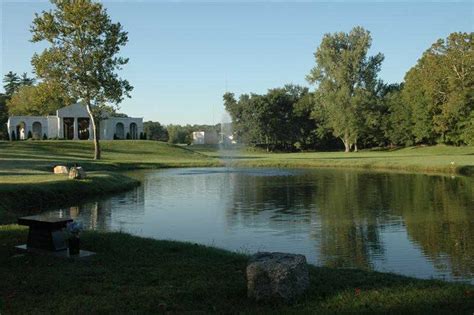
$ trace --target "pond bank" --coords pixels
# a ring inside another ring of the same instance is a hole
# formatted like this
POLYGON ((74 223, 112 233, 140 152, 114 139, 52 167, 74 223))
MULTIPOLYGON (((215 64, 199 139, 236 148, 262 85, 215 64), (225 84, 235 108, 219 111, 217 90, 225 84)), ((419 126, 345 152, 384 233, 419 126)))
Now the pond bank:
POLYGON ((5 314, 28 313, 158 313, 162 312, 245 313, 295 312, 318 313, 438 313, 442 312, 471 314, 474 309, 474 286, 430 280, 421 280, 390 274, 357 270, 323 268, 310 266, 311 287, 306 295, 290 306, 283 305, 257 304, 246 298, 245 271, 247 256, 197 244, 146 239, 121 233, 85 232, 82 237, 82 247, 99 253, 88 261, 74 261, 60 260, 50 257, 17 254, 13 246, 26 242, 27 230, 16 225, 0 226, 0 277, 2 281, 0 288, 0 311, 5 314))
POLYGON ((304 167, 308 168, 331 167, 403 172, 435 173, 457 175, 474 176, 474 147, 452 147, 444 146, 403 148, 398 150, 364 151, 346 154, 342 152, 272 153, 243 150, 219 150, 214 146, 196 146, 182 147, 154 141, 127 140, 123 141, 102 141, 103 159, 99 161, 90 160, 93 150, 92 141, 49 141, 20 141, 12 142, 0 141, 0 222, 12 222, 8 217, 15 219, 14 212, 34 208, 40 210, 51 206, 71 204, 79 200, 127 190, 137 186, 138 181, 113 172, 124 170, 179 167, 207 167, 222 166, 226 161, 228 166, 245 167, 304 167), (75 162, 83 166, 91 175, 89 179, 84 181, 69 181, 51 174, 52 166, 58 164, 70 165, 75 162))

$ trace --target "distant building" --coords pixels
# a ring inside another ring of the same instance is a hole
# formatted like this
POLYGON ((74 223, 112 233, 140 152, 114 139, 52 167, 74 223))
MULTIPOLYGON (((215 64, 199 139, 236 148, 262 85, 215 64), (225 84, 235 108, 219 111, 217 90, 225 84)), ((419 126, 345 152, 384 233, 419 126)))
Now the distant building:
MULTIPOLYGON (((88 140, 93 139, 93 130, 89 115, 85 106, 81 104, 77 103, 57 110, 56 115, 50 116, 11 116, 8 120, 7 124, 10 140, 14 134, 16 139, 27 139, 29 131, 34 139, 41 139, 44 137, 50 139, 54 138, 72 140, 88 140)), ((128 134, 130 139, 138 139, 143 130, 143 118, 121 117, 108 117, 100 122, 100 139, 106 140, 121 139, 126 139, 128 134)))
POLYGON ((193 143, 194 144, 218 144, 219 141, 217 133, 212 131, 197 131, 192 133, 193 143))

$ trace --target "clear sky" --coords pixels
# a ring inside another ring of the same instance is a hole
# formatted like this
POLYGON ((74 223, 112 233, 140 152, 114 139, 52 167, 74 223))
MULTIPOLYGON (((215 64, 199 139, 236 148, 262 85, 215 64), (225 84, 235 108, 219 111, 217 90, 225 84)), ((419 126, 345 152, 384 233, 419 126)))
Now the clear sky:
MULTIPOLYGON (((165 123, 219 123, 223 114, 222 94, 227 90, 237 94, 254 92, 263 94, 267 89, 282 86, 287 83, 306 85, 305 76, 314 65, 314 53, 324 34, 340 31, 348 32, 353 26, 360 25, 371 31, 373 39, 371 53, 381 52, 386 56, 379 76, 385 81, 391 83, 402 81, 406 72, 432 43, 454 31, 472 32, 474 28, 474 2, 383 2, 379 1, 297 2, 252 2, 248 1, 228 2, 174 1, 170 2, 144 0, 140 1, 108 1, 104 4, 113 20, 120 21, 129 33, 129 42, 122 53, 131 60, 121 73, 134 87, 131 98, 121 103, 121 111, 130 115, 165 123)), ((34 13, 51 7, 47 1, 15 1, 1 0, 1 76, 10 71, 32 73, 30 62, 33 52, 43 50, 43 45, 30 43, 29 29, 34 13)))

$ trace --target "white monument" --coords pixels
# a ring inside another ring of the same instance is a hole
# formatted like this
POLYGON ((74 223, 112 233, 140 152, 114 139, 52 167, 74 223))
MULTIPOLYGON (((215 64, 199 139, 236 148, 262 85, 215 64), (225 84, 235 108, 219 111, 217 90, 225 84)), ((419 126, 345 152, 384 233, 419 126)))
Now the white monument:
MULTIPOLYGON (((11 116, 8 120, 7 124, 10 140, 12 140, 12 134, 19 140, 26 139, 30 131, 33 139, 41 139, 45 138, 52 139, 81 140, 89 140, 93 139, 93 130, 89 115, 84 105, 78 103, 59 109, 54 116, 11 116)), ((100 122, 100 139, 106 140, 121 139, 139 139, 140 134, 143 133, 143 118, 121 117, 114 117, 110 116, 100 122)))

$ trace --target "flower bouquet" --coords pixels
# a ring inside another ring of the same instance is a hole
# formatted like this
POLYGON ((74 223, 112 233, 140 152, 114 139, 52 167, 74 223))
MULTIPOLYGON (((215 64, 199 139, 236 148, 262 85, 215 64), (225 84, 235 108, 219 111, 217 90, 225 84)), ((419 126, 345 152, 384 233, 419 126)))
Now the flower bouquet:
POLYGON ((66 229, 68 236, 69 254, 72 255, 78 255, 80 252, 80 240, 79 236, 81 231, 83 230, 83 226, 82 223, 78 222, 71 222, 67 224, 66 229))

